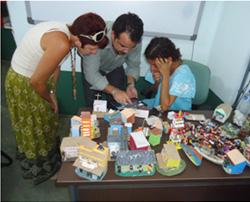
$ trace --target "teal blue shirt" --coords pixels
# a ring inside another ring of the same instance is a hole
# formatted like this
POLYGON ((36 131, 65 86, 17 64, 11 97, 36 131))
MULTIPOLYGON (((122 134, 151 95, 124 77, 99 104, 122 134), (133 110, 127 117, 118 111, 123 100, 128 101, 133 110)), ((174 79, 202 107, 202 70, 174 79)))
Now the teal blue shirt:
MULTIPOLYGON (((169 94, 177 97, 176 98, 176 99, 169 108, 168 110, 191 110, 192 106, 192 98, 194 98, 196 91, 196 84, 194 76, 187 64, 181 64, 170 77, 169 86, 169 94)), ((142 101, 148 105, 148 106, 152 108, 156 106, 160 105, 160 101, 161 83, 160 84, 157 93, 155 97, 150 99, 145 99, 142 101)), ((145 75, 145 80, 149 81, 150 83, 154 83, 154 80, 151 72, 150 71, 145 75)))

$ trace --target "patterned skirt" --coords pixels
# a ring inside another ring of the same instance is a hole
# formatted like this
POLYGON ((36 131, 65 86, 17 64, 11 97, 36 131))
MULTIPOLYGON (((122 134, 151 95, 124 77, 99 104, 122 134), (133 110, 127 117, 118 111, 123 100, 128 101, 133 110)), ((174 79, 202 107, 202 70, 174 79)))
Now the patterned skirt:
MULTIPOLYGON (((11 68, 10 68, 7 74, 5 83, 7 103, 10 115, 12 126, 16 136, 17 152, 17 157, 21 162, 21 167, 23 171, 23 177, 25 178, 34 179, 34 184, 38 184, 48 179, 57 172, 61 164, 59 148, 60 141, 58 137, 56 137, 56 131, 58 127, 58 115, 54 113, 50 107, 49 103, 45 100, 34 90, 30 84, 30 79, 17 73, 11 68)), ((48 88, 55 88, 50 79, 48 83, 48 88)))

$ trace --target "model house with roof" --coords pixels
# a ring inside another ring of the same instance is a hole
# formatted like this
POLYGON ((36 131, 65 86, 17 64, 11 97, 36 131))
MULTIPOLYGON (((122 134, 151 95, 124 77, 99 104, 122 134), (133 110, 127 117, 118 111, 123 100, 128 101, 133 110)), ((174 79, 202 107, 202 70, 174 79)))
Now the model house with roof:
POLYGON ((60 146, 60 150, 63 162, 64 161, 75 161, 78 156, 79 148, 82 144, 83 145, 84 138, 80 136, 81 137, 65 137, 63 138, 60 146))
POLYGON ((147 151, 143 151, 135 150, 133 151, 129 150, 127 151, 119 151, 117 155, 117 158, 115 164, 115 172, 117 175, 126 177, 127 176, 151 176, 155 174, 155 165, 156 163, 155 154, 153 150, 147 151))
POLYGON ((108 148, 104 146, 93 141, 86 137, 82 137, 84 138, 83 144, 79 148, 79 155, 73 165, 73 166, 77 167, 75 171, 78 176, 91 180, 97 181, 102 179, 105 175, 107 171, 108 167, 108 163, 109 153, 108 148))
MULTIPOLYGON (((93 106, 93 110, 92 114, 98 115, 96 116, 99 118, 103 118, 104 116, 107 112, 107 102, 106 100, 102 100, 96 99, 98 100, 94 100, 93 106)), ((98 96, 100 96, 99 94, 98 96)))
POLYGON ((128 122, 133 124, 135 121, 135 113, 136 113, 135 109, 130 108, 126 108, 121 111, 121 115, 123 123, 127 123, 128 122))
POLYGON ((230 105, 223 103, 219 105, 219 107, 218 105, 214 111, 213 115, 213 119, 221 123, 223 123, 227 120, 230 115, 232 111, 232 107, 230 105))
POLYGON ((129 146, 130 150, 148 150, 150 149, 150 145, 145 136, 144 135, 143 131, 135 131, 137 132, 132 132, 130 135, 129 142, 129 146))
POLYGON ((122 124, 122 120, 120 111, 116 111, 110 110, 108 114, 107 112, 104 116, 104 120, 110 123, 111 124, 122 124))
POLYGON ((161 130, 157 128, 150 128, 148 134, 149 134, 149 138, 148 140, 150 144, 150 145, 154 146, 159 145, 161 140, 162 134, 162 130, 161 130))
POLYGON ((156 154, 157 159, 159 168, 162 169, 170 168, 174 167, 178 167, 180 165, 181 159, 177 150, 174 144, 164 144, 161 153, 156 154))
POLYGON ((161 139, 163 131, 163 127, 161 119, 160 119, 156 121, 153 126, 155 127, 149 128, 149 132, 148 133, 149 137, 148 142, 149 140, 150 145, 155 146, 160 144, 161 139))
POLYGON ((226 153, 226 159, 223 164, 223 167, 225 171, 229 174, 241 174, 244 170, 247 164, 247 161, 243 154, 237 149, 233 149, 226 153))
POLYGON ((73 116, 71 119, 71 130, 70 128, 71 133, 70 133, 72 137, 76 137, 83 136, 89 137, 92 139, 98 138, 101 135, 99 127, 98 128, 99 123, 97 119, 97 115, 91 113, 87 111, 88 112, 81 112, 81 117, 77 116, 73 116))
POLYGON ((105 100, 94 100, 93 107, 93 112, 105 112, 106 114, 107 110, 107 101, 105 100))

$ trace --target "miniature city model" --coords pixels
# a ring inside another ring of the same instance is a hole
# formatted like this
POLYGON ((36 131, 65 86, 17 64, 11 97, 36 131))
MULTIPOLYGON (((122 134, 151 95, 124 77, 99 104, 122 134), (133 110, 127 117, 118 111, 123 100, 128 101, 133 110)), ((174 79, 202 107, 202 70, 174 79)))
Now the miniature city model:
POLYGON ((86 137, 82 137, 84 138, 83 144, 79 149, 79 155, 73 165, 74 166, 76 167, 75 171, 77 175, 86 179, 93 181, 98 181, 102 180, 106 173, 108 168, 108 159, 109 153, 108 148, 104 146, 93 141, 86 137))
POLYGON ((143 151, 135 150, 133 151, 130 150, 126 151, 119 151, 117 155, 117 158, 115 164, 115 172, 118 176, 122 176, 126 177, 131 176, 151 176, 155 174, 155 165, 156 163, 155 154, 153 150, 147 151, 143 151))

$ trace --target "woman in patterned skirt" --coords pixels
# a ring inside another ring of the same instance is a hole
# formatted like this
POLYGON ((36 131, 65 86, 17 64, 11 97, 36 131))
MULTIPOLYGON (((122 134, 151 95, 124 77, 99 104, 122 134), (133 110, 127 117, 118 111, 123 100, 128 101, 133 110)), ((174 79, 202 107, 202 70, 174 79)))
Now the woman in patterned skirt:
POLYGON ((98 48, 104 48, 108 42, 106 35, 106 26, 104 21, 100 16, 93 13, 87 13, 77 18, 72 25, 68 25, 58 22, 44 22, 36 25, 27 32, 20 44, 15 51, 11 61, 11 66, 7 74, 6 81, 6 92, 7 102, 13 128, 16 135, 17 153, 17 157, 21 162, 21 167, 23 171, 23 178, 34 179, 34 184, 38 184, 48 179, 56 173, 60 167, 61 163, 59 148, 60 140, 56 136, 56 132, 58 125, 58 107, 55 94, 56 82, 59 76, 60 69, 60 65, 69 54, 73 48, 74 56, 71 55, 72 66, 74 69, 76 49, 83 55, 95 54, 98 48))

